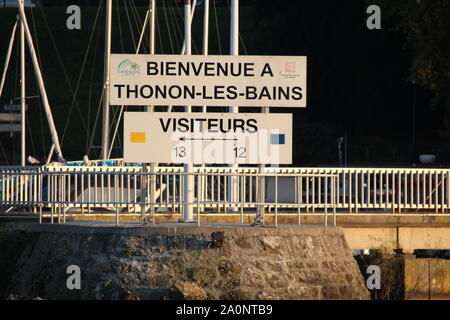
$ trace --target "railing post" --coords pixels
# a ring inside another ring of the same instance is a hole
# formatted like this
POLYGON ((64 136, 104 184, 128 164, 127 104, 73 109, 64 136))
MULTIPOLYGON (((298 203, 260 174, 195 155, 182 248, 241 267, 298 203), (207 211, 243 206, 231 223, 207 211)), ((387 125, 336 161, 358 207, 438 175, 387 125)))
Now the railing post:
POLYGON ((300 187, 299 180, 301 181, 302 177, 300 176, 296 176, 295 181, 296 190, 296 194, 297 200, 296 198, 297 207, 298 213, 297 211, 298 219, 298 225, 301 226, 301 207, 300 202, 301 204, 302 191, 300 187))
POLYGON ((265 218, 265 204, 264 206, 265 200, 265 178, 266 177, 262 176, 262 172, 263 166, 261 166, 259 172, 260 173, 257 177, 257 191, 256 200, 258 204, 257 207, 257 212, 253 223, 252 224, 253 226, 264 225, 265 221, 264 216, 265 218))
POLYGON ((242 176, 240 179, 240 185, 239 183, 237 184, 239 187, 241 192, 240 193, 240 202, 239 200, 240 206, 240 223, 242 226, 243 222, 243 214, 245 198, 244 190, 245 176, 242 176))
MULTIPOLYGON (((155 163, 151 163, 150 166, 150 215, 150 219, 149 223, 152 224, 156 223, 155 222, 155 208, 154 203, 156 203, 156 182, 155 163)), ((162 187, 162 182, 160 182, 160 186, 162 187)), ((161 192, 160 199, 162 196, 162 190, 161 192)), ((167 188, 169 187, 167 182, 167 188)))
POLYGON ((140 222, 141 224, 145 224, 147 223, 145 215, 146 209, 145 202, 146 204, 147 194, 147 174, 146 176, 147 170, 147 164, 143 164, 140 177, 141 177, 140 181, 141 199, 141 209, 140 222))
MULTIPOLYGON (((327 219, 328 217, 327 218, 328 211, 328 207, 327 203, 325 203, 324 210, 325 223, 325 227, 329 226, 328 225, 327 219)), ((320 200, 321 195, 319 192, 319 198, 320 200)), ((319 186, 320 184, 320 176, 319 178, 319 186)))
POLYGON ((278 216, 278 176, 275 176, 275 211, 274 215, 275 219, 275 227, 279 226, 278 225, 278 220, 277 222, 278 216))
POLYGON ((201 220, 200 211, 200 200, 201 188, 201 184, 200 177, 202 177, 202 175, 203 174, 199 173, 197 175, 197 202, 197 226, 200 227, 200 218, 201 220))
POLYGON ((335 228, 336 224, 336 209, 338 196, 336 190, 336 188, 339 188, 339 182, 338 178, 334 177, 333 180, 332 188, 333 214, 333 225, 335 228))
POLYGON ((116 215, 115 217, 116 219, 115 224, 116 222, 116 227, 120 226, 119 225, 119 205, 120 204, 116 203, 116 215))

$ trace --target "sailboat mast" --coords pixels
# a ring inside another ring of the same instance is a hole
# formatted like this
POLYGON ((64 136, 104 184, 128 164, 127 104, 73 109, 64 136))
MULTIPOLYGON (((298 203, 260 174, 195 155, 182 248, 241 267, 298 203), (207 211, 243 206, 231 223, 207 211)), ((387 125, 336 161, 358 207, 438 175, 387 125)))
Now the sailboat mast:
POLYGON ((150 28, 150 41, 149 45, 150 49, 150 54, 153 55, 155 54, 155 24, 156 4, 156 0, 150 0, 151 11, 150 12, 150 24, 149 22, 150 28))
MULTIPOLYGON (((231 12, 230 35, 230 55, 235 56, 239 55, 239 4, 239 0, 232 0, 231 3, 231 12)), ((233 106, 229 108, 229 112, 239 113, 238 112, 238 106, 233 106)))
POLYGON ((23 26, 31 58, 38 83, 39 90, 41 95, 47 119, 49 126, 53 144, 55 145, 55 149, 58 157, 58 161, 63 162, 65 161, 63 157, 57 133, 48 99, 41 72, 38 61, 31 35, 28 25, 24 9, 24 4, 23 0, 18 0, 19 11, 22 25, 23 26))
POLYGON ((20 54, 21 76, 21 100, 20 98, 21 104, 21 156, 20 154, 21 162, 21 166, 25 166, 25 152, 26 154, 25 145, 25 137, 26 133, 25 126, 26 115, 25 114, 26 110, 25 75, 25 31, 23 22, 21 20, 20 27, 20 54))
MULTIPOLYGON (((193 221, 193 209, 192 204, 194 200, 194 178, 191 174, 194 167, 192 163, 187 163, 189 164, 184 164, 184 173, 188 174, 184 176, 184 187, 183 202, 185 203, 183 207, 183 221, 188 222, 193 221)), ((185 35, 184 39, 185 43, 185 55, 191 55, 191 0, 184 0, 184 25, 185 35)), ((185 106, 185 112, 191 112, 191 106, 185 106)))
MULTIPOLYGON (((156 0, 150 0, 150 18, 149 22, 150 36, 149 47, 150 55, 154 55, 155 53, 155 20, 156 4, 156 0)), ((147 111, 154 111, 154 106, 147 106, 147 111)))
MULTIPOLYGON (((208 55, 209 37, 209 0, 205 0, 204 3, 203 32, 203 55, 208 55)), ((204 106, 202 108, 202 112, 207 112, 207 108, 208 107, 204 106)))
MULTIPOLYGON (((235 56, 239 55, 239 0, 231 0, 231 10, 230 33, 230 55, 235 56)), ((238 180, 236 176, 230 178, 229 186, 229 190, 230 200, 231 202, 237 201, 238 197, 237 190, 237 186, 238 180)), ((238 113, 238 106, 232 106, 228 108, 230 113, 238 113)), ((228 166, 237 170, 239 164, 233 164, 228 166)), ((230 209, 234 211, 234 208, 230 209)))
POLYGON ((104 69, 104 81, 103 104, 103 111, 102 144, 102 159, 106 161, 109 157, 109 112, 110 107, 109 90, 110 74, 109 70, 110 66, 111 41, 112 13, 112 0, 106 0, 106 15, 105 38, 105 46, 104 69))

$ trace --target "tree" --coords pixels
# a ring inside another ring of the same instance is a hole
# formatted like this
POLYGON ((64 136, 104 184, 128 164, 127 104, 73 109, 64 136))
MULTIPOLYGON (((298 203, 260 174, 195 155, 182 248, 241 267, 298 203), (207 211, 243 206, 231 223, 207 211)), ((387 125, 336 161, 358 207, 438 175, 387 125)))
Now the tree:
POLYGON ((401 32, 405 35, 405 48, 411 52, 411 63, 409 81, 419 84, 433 93, 433 98, 431 102, 431 107, 442 114, 444 127, 443 134, 450 135, 450 18, 450 1, 446 0, 365 0, 369 4, 376 4, 380 6, 382 15, 382 27, 385 22, 388 28, 401 32))

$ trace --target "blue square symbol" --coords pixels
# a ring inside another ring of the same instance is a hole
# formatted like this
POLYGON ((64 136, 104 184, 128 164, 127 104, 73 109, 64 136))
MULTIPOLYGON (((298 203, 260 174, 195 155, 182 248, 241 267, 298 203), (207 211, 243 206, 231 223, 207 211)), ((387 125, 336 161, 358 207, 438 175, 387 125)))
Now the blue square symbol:
POLYGON ((279 144, 277 145, 285 144, 285 134, 271 134, 270 139, 270 144, 279 144))

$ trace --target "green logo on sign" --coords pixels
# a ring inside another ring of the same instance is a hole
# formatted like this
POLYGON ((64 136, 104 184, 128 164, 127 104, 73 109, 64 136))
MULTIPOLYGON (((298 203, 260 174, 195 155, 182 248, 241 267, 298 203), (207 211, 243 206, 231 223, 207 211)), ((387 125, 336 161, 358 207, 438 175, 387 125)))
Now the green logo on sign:
POLYGON ((118 72, 123 75, 132 75, 139 74, 139 72, 140 68, 138 64, 133 62, 128 59, 126 59, 119 63, 119 64, 117 68, 118 72))

